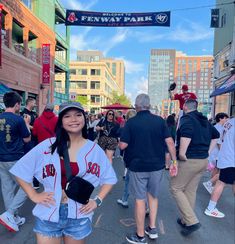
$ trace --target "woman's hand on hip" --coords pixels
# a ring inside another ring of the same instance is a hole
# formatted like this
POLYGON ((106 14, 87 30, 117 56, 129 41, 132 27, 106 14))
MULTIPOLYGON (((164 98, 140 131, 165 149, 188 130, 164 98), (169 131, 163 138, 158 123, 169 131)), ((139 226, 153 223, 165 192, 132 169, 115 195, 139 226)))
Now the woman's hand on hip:
POLYGON ((91 212, 97 208, 97 204, 95 200, 91 199, 89 199, 89 202, 85 205, 84 205, 80 208, 80 212, 83 214, 87 214, 91 212))
POLYGON ((45 192, 39 193, 35 192, 35 194, 33 194, 30 198, 34 203, 41 204, 47 207, 51 207, 51 205, 55 205, 54 193, 52 192, 45 192))

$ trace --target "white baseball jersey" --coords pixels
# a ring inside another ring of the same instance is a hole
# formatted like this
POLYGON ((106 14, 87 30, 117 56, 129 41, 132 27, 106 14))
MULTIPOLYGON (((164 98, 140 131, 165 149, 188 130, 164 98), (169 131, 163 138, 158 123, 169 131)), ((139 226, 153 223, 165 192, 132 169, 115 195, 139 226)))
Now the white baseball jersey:
MULTIPOLYGON (((57 205, 50 206, 49 208, 41 204, 37 204, 33 210, 33 215, 36 216, 42 220, 46 220, 54 222, 59 222, 59 211, 62 194, 60 158, 56 151, 51 155, 50 145, 55 141, 55 138, 51 138, 42 142, 35 147, 15 164, 10 171, 12 174, 29 183, 32 183, 33 177, 34 175, 44 187, 45 192, 54 192, 54 198, 57 205)), ((97 144, 89 140, 87 140, 86 144, 81 148, 77 154, 77 162, 79 170, 78 176, 82 176, 96 187, 105 184, 115 184, 117 180, 115 173, 111 164, 104 152, 97 144)), ((92 218, 93 212, 85 215, 80 213, 81 204, 70 199, 68 199, 68 218, 77 219, 87 217, 92 218)))
POLYGON ((209 162, 216 162, 216 161, 218 158, 219 149, 218 144, 220 144, 220 139, 222 135, 223 130, 223 126, 220 124, 218 123, 214 126, 220 134, 220 138, 218 140, 217 138, 217 143, 215 147, 211 152, 208 159, 209 159, 209 162))
POLYGON ((222 144, 219 152, 218 157, 217 167, 221 169, 231 167, 235 167, 235 118, 232 118, 224 124, 223 129, 224 129, 223 132, 221 139, 222 144))

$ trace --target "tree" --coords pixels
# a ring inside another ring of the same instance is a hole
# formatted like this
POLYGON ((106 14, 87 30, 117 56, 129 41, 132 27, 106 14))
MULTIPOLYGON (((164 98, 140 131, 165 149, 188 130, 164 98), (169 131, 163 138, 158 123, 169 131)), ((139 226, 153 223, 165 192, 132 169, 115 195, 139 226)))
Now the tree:
POLYGON ((80 104, 83 106, 87 106, 89 102, 89 98, 88 100, 87 96, 82 96, 80 95, 76 97, 76 102, 82 103, 80 104))
POLYGON ((131 102, 130 100, 125 94, 119 95, 118 94, 115 90, 114 92, 113 90, 112 95, 111 103, 119 103, 124 105, 131 106, 131 102))

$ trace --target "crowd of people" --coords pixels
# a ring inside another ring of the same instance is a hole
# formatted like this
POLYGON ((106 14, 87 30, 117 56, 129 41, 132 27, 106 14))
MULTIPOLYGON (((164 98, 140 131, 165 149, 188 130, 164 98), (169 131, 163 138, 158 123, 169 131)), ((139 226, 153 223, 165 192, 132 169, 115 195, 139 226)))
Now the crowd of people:
POLYGON ((60 105, 58 116, 53 112, 54 104, 47 104, 39 117, 34 111, 37 102, 32 98, 27 99, 25 108, 20 113, 22 98, 15 92, 9 92, 4 95, 3 99, 6 109, 0 116, 0 171, 1 187, 5 210, 0 216, 0 223, 11 231, 19 231, 19 226, 25 223, 25 218, 19 216, 18 211, 27 198, 31 199, 36 205, 32 212, 35 217, 35 224, 33 230, 36 234, 37 244, 58 243, 62 240, 66 243, 85 244, 85 238, 92 232, 92 215, 94 210, 101 205, 103 200, 111 190, 117 179, 112 163, 116 150, 120 150, 120 154, 125 166, 125 186, 121 198, 116 201, 122 207, 127 208, 129 195, 133 196, 135 203, 135 210, 136 232, 125 237, 129 243, 147 243, 146 235, 151 239, 159 238, 156 224, 159 192, 164 175, 169 169, 170 179, 170 191, 177 204, 179 212, 179 217, 176 222, 181 226, 181 234, 186 237, 200 228, 201 224, 194 210, 197 190, 201 178, 206 169, 211 171, 210 181, 202 183, 211 195, 208 205, 205 209, 205 215, 219 218, 223 218, 224 214, 216 208, 225 185, 231 183, 235 194, 235 157, 234 153, 235 143, 235 119, 222 112, 216 115, 216 125, 214 126, 197 110, 198 104, 195 95, 188 92, 188 88, 184 84, 182 96, 171 93, 172 98, 180 100, 181 113, 177 121, 175 114, 169 115, 166 120, 152 113, 149 96, 145 94, 139 94, 135 100, 135 109, 128 110, 124 117, 121 111, 108 110, 105 114, 93 115, 88 115, 80 103, 76 102, 65 102, 60 105), (77 191, 72 185, 77 184, 85 188, 89 182, 94 188, 99 187, 98 194, 93 198, 84 193, 77 191), (146 212, 150 213, 148 224, 145 228, 145 220, 146 212), (43 187, 41 191, 37 191, 39 185, 43 187))

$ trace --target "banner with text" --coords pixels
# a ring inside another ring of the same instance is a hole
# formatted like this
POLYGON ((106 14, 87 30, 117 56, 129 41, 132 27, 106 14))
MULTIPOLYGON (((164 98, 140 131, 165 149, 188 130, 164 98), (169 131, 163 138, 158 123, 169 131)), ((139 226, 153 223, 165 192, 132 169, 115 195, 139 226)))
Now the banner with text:
POLYGON ((50 44, 42 44, 42 84, 49 84, 50 82, 50 44))
POLYGON ((138 13, 122 13, 100 12, 80 11, 70 10, 66 10, 66 20, 65 24, 68 25, 90 26, 113 27, 130 26, 128 27, 145 26, 157 26, 170 27, 170 11, 160 12, 138 13))
POLYGON ((213 28, 217 28, 221 27, 219 25, 220 15, 219 17, 220 11, 219 9, 211 9, 211 22, 210 27, 213 28))

